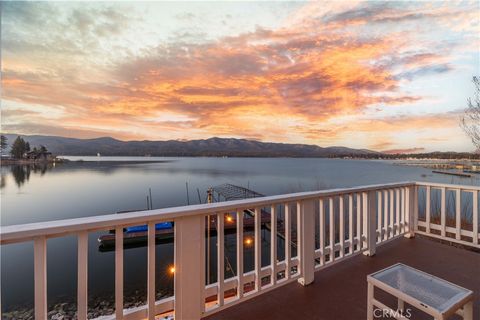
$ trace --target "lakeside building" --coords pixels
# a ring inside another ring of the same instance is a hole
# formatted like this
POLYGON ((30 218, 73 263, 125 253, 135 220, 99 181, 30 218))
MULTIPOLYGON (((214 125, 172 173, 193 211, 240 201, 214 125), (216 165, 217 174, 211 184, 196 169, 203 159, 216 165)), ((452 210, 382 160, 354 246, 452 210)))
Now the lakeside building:
POLYGON ((56 158, 52 155, 52 153, 47 151, 41 150, 34 150, 24 154, 24 159, 28 160, 39 161, 52 161, 56 158))

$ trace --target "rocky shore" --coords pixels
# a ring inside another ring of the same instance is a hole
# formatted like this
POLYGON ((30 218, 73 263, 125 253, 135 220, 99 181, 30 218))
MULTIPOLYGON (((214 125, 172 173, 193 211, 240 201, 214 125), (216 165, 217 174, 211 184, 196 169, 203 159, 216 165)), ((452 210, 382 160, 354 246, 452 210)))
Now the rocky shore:
MULTIPOLYGON (((89 300, 88 319, 92 319, 101 318, 114 314, 115 310, 115 305, 114 296, 107 298, 97 298, 93 300, 89 300)), ((59 303, 49 306, 49 311, 47 315, 48 319, 53 320, 72 320, 77 319, 77 306, 75 301, 68 302, 59 303)), ((34 319, 34 310, 31 308, 19 308, 15 310, 2 313, 2 320, 13 320, 34 319)), ((128 309, 142 306, 146 304, 146 297, 139 292, 136 293, 138 294, 130 296, 124 303, 124 308, 128 309)), ((167 297, 158 295, 157 300, 167 297)), ((168 317, 163 319, 168 320, 172 319, 168 317)))

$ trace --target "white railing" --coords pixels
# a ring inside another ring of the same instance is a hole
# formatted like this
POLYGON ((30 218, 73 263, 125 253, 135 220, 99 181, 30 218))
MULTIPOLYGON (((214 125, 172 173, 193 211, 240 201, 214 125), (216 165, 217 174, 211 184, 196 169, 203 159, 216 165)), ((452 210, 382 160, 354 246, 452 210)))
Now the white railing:
POLYGON ((335 264, 359 253, 374 255, 377 246, 400 236, 413 236, 415 232, 430 236, 446 238, 450 232, 457 235, 449 240, 478 247, 478 223, 477 196, 479 188, 449 185, 404 182, 398 183, 290 194, 227 202, 126 213, 4 227, 0 228, 0 245, 34 240, 35 319, 47 319, 46 247, 48 238, 78 235, 78 319, 87 319, 88 233, 100 230, 115 229, 115 319, 154 319, 155 315, 173 310, 175 319, 198 319, 295 280, 306 286, 313 282, 314 272, 335 264), (148 224, 147 305, 138 308, 123 310, 123 227, 148 224), (420 188, 440 188, 442 192, 442 212, 446 212, 444 190, 460 190, 473 192, 474 197, 473 230, 464 230, 457 212, 457 228, 447 227, 444 213, 439 224, 427 219, 427 223, 418 220, 418 192, 420 188), (156 301, 155 296, 155 223, 174 221, 174 250, 175 254, 174 297, 156 301), (215 283, 206 284, 205 277, 206 263, 205 244, 206 240, 205 227, 212 217, 216 218, 217 240, 217 279, 215 283), (236 276, 226 278, 224 272, 225 223, 236 224, 236 276), (262 267, 261 224, 269 226, 270 232, 270 264, 262 267), (244 273, 244 250, 246 245, 254 247, 254 269, 244 273), (254 220, 254 238, 245 239, 244 230, 245 215, 254 220), (284 259, 278 260, 279 237, 283 239, 284 259), (438 236, 433 230, 441 230, 438 236), (268 216, 267 223, 261 219, 268 216), (473 241, 467 241, 465 237, 470 237, 473 241), (284 219, 278 219, 281 212, 284 219))
POLYGON ((452 185, 418 182, 416 184, 418 190, 416 194, 423 199, 417 203, 415 215, 417 216, 415 227, 415 233, 437 238, 453 242, 472 247, 480 248, 479 242, 479 224, 478 195, 480 187, 470 186, 452 185))

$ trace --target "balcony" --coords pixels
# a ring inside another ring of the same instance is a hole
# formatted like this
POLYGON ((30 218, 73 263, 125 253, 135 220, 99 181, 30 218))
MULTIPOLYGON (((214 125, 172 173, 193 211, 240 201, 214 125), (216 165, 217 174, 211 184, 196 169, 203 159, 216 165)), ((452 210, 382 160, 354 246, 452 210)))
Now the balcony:
MULTIPOLYGON (((311 285, 303 287, 296 283, 291 283, 250 300, 217 313, 205 318, 234 320, 241 319, 314 319, 337 320, 366 319, 367 309, 367 275, 396 263, 401 262, 469 289, 475 292, 474 311, 474 319, 478 319, 480 312, 480 279, 478 275, 480 267, 480 254, 448 245, 432 241, 421 236, 410 239, 402 238, 378 247, 375 257, 369 257, 362 255, 357 255, 339 264, 315 273, 314 281, 311 285)), ((390 296, 377 291, 374 294, 379 296, 379 300, 391 306, 396 306, 397 301, 390 296)), ((413 308, 411 319, 420 320, 433 318, 413 308)))
MULTIPOLYGON (((34 241, 35 319, 47 319, 46 251, 48 238, 78 235, 78 319, 87 319, 88 248, 87 235, 91 231, 115 229, 115 314, 110 318, 123 319, 154 319, 159 316, 174 315, 175 319, 244 319, 249 317, 266 319, 293 318, 330 319, 366 319, 366 275, 397 262, 402 262, 465 287, 474 291, 474 319, 479 317, 480 269, 479 240, 478 187, 409 182, 299 193, 209 204, 145 211, 4 227, 0 231, 0 245, 30 241, 34 241), (124 258, 123 227, 148 224, 147 249, 148 298, 146 306, 124 310, 123 281, 124 258), (173 297, 155 301, 155 223, 174 221, 175 272, 173 297), (235 224, 236 258, 233 276, 225 274, 225 224, 235 224), (210 222, 215 217, 217 249, 214 262, 207 258, 205 226, 210 222), (269 264, 262 263, 262 226, 268 227, 270 236, 268 240, 269 264), (253 270, 244 270, 245 249, 248 244, 253 250, 253 270), (206 283, 206 268, 211 262, 219 270, 214 283, 206 283), (246 241, 244 223, 253 218, 253 236, 246 241), (462 248, 429 240, 429 237, 456 244, 462 248), (270 223, 265 225, 265 215, 270 223)), ((413 319, 423 319, 421 314, 414 313, 413 319)))

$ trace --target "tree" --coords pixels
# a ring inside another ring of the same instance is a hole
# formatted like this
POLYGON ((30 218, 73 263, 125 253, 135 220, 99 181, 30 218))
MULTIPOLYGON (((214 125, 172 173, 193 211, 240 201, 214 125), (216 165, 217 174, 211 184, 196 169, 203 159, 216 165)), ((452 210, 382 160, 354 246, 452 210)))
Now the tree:
POLYGON ((47 152, 47 148, 43 145, 41 145, 40 148, 40 152, 47 152))
POLYGON ((10 153, 14 158, 18 159, 22 158, 24 154, 26 151, 26 144, 24 140, 24 139, 19 136, 18 136, 13 143, 12 146, 10 153))
POLYGON ((31 151, 29 142, 27 141, 25 144, 25 152, 30 152, 31 151))
POLYGON ((470 138, 472 142, 477 149, 477 151, 480 150, 480 78, 474 75, 473 80, 474 86, 474 93, 473 98, 469 98, 467 102, 468 106, 464 114, 461 119, 461 127, 470 138))
POLYGON ((0 147, 2 151, 6 150, 8 146, 7 137, 3 135, 1 135, 1 138, 0 147))

